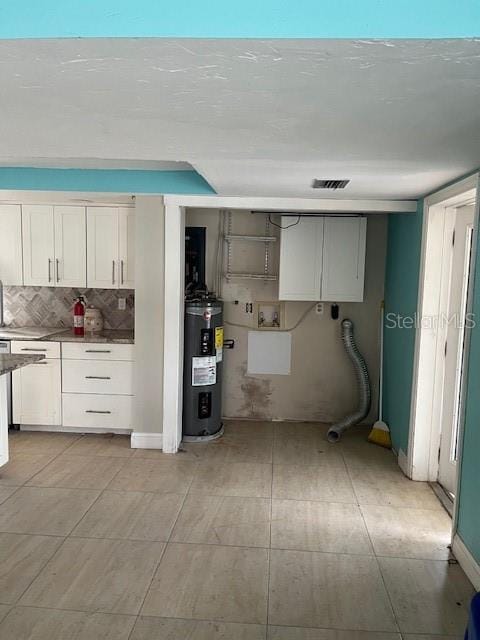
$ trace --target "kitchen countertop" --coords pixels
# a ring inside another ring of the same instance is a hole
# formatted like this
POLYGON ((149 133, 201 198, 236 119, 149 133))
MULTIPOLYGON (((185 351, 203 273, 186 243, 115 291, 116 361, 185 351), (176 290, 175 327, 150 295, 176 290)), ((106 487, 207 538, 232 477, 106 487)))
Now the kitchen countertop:
POLYGON ((134 344, 134 330, 105 330, 98 334, 87 334, 83 337, 75 336, 72 329, 60 328, 32 327, 20 328, 5 327, 0 329, 0 340, 38 340, 54 342, 95 343, 130 344, 134 344))
POLYGON ((82 337, 73 335, 73 329, 68 329, 49 336, 44 340, 55 342, 89 343, 101 343, 124 344, 134 344, 134 332, 126 330, 105 330, 98 334, 89 333, 82 337))
POLYGON ((46 356, 37 354, 26 355, 6 354, 2 354, 0 357, 0 376, 10 372, 36 362, 43 360, 46 356))

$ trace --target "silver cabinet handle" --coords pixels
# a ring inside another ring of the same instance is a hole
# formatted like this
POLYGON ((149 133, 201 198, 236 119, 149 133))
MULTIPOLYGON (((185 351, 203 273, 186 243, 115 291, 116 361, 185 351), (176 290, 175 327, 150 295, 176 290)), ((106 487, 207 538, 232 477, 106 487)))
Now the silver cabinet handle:
POLYGON ((85 410, 85 413, 90 414, 111 414, 111 411, 93 410, 85 410))
POLYGON ((116 284, 115 283, 115 260, 112 260, 112 285, 116 284))
POLYGON ((56 259, 56 281, 57 283, 60 282, 59 271, 59 259, 56 259))
POLYGON ((85 379, 92 379, 105 380, 109 380, 112 378, 108 376, 85 376, 85 379))
POLYGON ((48 281, 50 284, 51 280, 51 260, 49 257, 48 262, 48 281))
POLYGON ((120 263, 121 265, 121 283, 123 286, 124 282, 124 262, 122 259, 120 263))
POLYGON ((85 350, 85 353, 111 353, 111 350, 90 349, 89 349, 85 350))
POLYGON ((41 361, 37 362, 31 363, 33 365, 45 365, 49 364, 45 361, 41 361))
POLYGON ((47 349, 45 348, 21 348, 21 351, 36 352, 47 352, 47 349))

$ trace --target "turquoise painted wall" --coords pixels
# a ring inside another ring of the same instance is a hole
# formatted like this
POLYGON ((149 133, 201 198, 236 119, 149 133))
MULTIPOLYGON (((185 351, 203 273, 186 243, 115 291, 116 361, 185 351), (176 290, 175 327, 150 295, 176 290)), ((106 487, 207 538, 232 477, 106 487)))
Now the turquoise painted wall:
POLYGON ((471 333, 467 383, 464 434, 462 463, 460 479, 458 520, 458 534, 476 560, 480 565, 480 396, 479 392, 480 370, 480 234, 478 238, 474 288, 473 311, 475 315, 476 324, 471 333))
POLYGON ((74 2, 62 0, 3 0, 0 4, 0 38, 115 37, 222 37, 318 38, 441 38, 480 36, 480 3, 475 0, 337 0, 333 3, 329 0, 300 0, 294 3, 283 0, 244 0, 237 2, 226 0, 184 0, 180 3, 162 0, 85 0, 74 2))
POLYGON ((393 445, 396 451, 402 449, 407 452, 408 442, 415 339, 415 328, 402 328, 392 319, 398 315, 413 318, 417 310, 417 301, 421 246, 423 211, 423 201, 419 201, 416 214, 390 214, 388 224, 387 262, 386 267, 385 298, 384 386, 383 408, 384 418, 390 428, 393 445))
POLYGON ((211 186, 195 171, 171 171, 87 169, 65 169, 14 167, 0 167, 0 189, 13 190, 72 191, 107 192, 142 194, 182 194, 206 195, 215 193, 211 186))

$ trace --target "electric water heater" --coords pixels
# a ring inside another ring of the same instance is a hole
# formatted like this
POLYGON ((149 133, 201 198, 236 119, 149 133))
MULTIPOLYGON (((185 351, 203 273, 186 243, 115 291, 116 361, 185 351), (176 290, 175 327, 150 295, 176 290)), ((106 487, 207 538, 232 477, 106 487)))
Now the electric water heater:
POLYGON ((223 304, 216 299, 208 298, 204 300, 187 301, 185 309, 184 356, 183 429, 183 441, 209 441, 223 434, 221 418, 223 339, 223 304))

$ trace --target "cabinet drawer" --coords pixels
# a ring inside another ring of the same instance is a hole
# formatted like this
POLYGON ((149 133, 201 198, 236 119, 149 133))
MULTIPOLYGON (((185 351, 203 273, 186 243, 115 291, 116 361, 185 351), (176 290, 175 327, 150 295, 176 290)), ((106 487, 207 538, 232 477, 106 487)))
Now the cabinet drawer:
POLYGON ((62 360, 62 392, 67 393, 115 394, 129 395, 133 393, 133 362, 115 361, 116 362, 101 361, 62 360))
POLYGON ((91 343, 62 343, 62 355, 64 359, 87 360, 109 360, 134 361, 134 344, 113 344, 91 343))
POLYGON ((45 355, 46 358, 52 359, 56 359, 60 358, 60 343, 56 342, 40 341, 11 341, 11 353, 16 354, 38 354, 45 355))
POLYGON ((62 393, 63 415, 63 425, 68 427, 95 428, 105 428, 114 431, 118 429, 132 429, 132 420, 133 398, 129 396, 120 396, 85 394, 76 394, 62 393))

